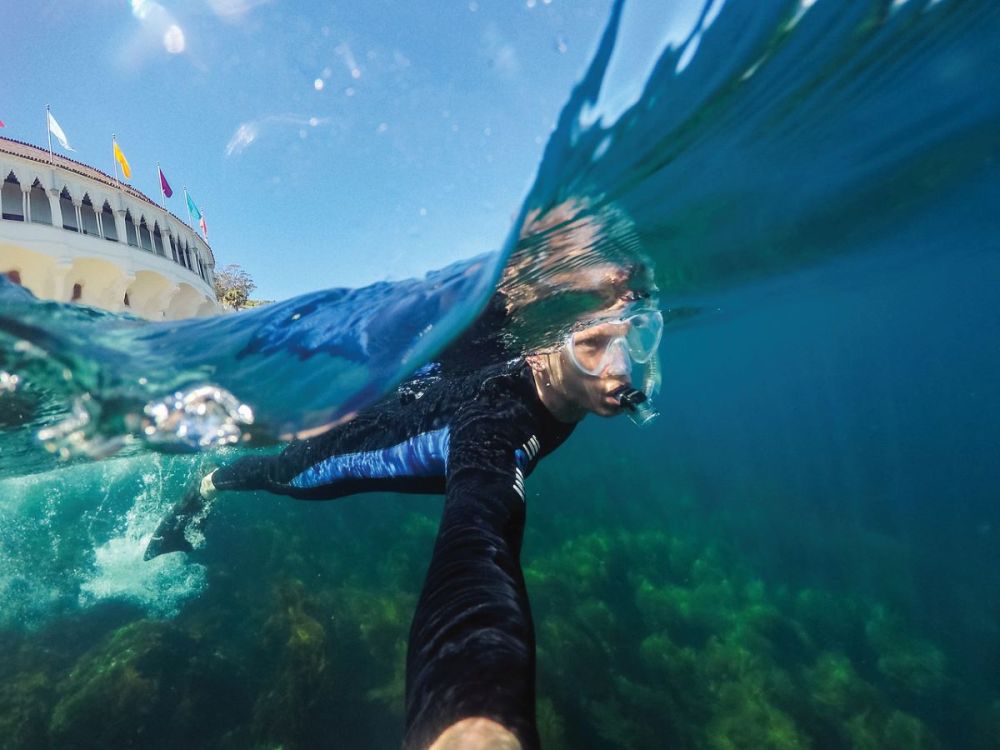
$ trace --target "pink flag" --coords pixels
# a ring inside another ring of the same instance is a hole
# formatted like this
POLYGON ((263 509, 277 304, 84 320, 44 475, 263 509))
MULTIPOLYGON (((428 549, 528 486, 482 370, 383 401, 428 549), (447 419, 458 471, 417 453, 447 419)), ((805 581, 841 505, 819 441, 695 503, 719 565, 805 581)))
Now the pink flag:
POLYGON ((1 128, 5 127, 5 123, 1 120, 0 121, 0 128, 1 128))
POLYGON ((164 175, 162 171, 158 166, 159 179, 160 181, 162 191, 166 198, 172 197, 172 190, 164 175))
POLYGON ((208 234, 207 225, 203 216, 199 220, 199 225, 207 242, 208 239, 208 234))

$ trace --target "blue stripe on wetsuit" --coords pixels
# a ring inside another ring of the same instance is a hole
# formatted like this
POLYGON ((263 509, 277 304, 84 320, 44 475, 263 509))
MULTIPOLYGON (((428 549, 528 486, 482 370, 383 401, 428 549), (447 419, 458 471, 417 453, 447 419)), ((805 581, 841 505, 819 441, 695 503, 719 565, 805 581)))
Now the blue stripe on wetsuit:
POLYGON ((332 456, 314 465, 295 476, 290 482, 291 486, 304 489, 330 485, 346 479, 364 479, 444 476, 446 469, 450 437, 448 427, 420 434, 403 442, 383 449, 332 456))

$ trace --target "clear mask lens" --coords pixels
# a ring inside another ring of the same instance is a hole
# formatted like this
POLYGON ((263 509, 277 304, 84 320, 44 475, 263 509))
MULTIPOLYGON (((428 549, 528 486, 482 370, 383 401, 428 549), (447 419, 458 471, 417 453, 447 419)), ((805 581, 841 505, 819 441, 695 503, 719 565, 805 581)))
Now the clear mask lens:
POLYGON ((636 363, 646 363, 656 352, 662 336, 663 326, 662 314, 658 311, 633 315, 628 320, 628 331, 626 338, 630 355, 636 363))
POLYGON ((592 376, 598 376, 607 371, 611 374, 631 374, 633 364, 646 364, 656 352, 662 336, 663 324, 662 314, 658 311, 646 311, 615 321, 599 323, 572 334, 566 344, 570 358, 581 371, 592 376))

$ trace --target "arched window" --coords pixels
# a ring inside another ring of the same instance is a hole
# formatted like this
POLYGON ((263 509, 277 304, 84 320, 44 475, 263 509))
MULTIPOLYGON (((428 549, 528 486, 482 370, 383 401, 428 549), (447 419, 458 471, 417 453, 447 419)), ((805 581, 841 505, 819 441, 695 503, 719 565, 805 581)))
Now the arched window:
POLYGON ((7 220, 24 221, 23 195, 20 188, 20 184, 12 170, 5 179, 0 192, 0 203, 2 203, 2 218, 7 220))
POLYGON ((141 216, 139 228, 139 239, 141 247, 146 250, 152 252, 152 245, 150 233, 146 221, 144 217, 141 216))
POLYGON ((187 248, 186 241, 180 241, 178 249, 179 255, 179 261, 182 266, 187 267, 186 252, 187 248))
POLYGON ((37 178, 33 184, 29 193, 30 213, 32 223, 52 224, 52 219, 51 204, 44 188, 37 178))
POLYGON ((177 248, 173 234, 168 235, 172 256, 174 262, 178 262, 178 257, 177 248))
POLYGON ((105 238, 110 241, 118 241, 117 229, 114 214, 108 202, 105 200, 101 214, 101 220, 105 238))
POLYGON ((125 223, 127 240, 127 244, 136 247, 140 246, 138 244, 136 229, 130 211, 126 210, 125 219, 125 223))
POLYGON ((130 307, 130 300, 129 296, 127 292, 125 292, 124 295, 123 299, 123 303, 125 307, 130 307))
POLYGON ((73 287, 71 301, 77 301, 81 299, 82 295, 82 291, 83 287, 81 283, 75 283, 73 287))
POLYGON ((82 198, 81 207, 82 229, 84 234, 99 236, 100 232, 98 226, 96 213, 88 193, 82 198))
POLYGON ((186 267, 191 270, 193 270, 194 266, 193 267, 192 252, 189 245, 185 245, 186 261, 186 267))
POLYGON ((161 256, 165 256, 164 246, 163 245, 161 232, 158 223, 154 223, 153 238, 153 242, 156 253, 161 256))
POLYGON ((60 195, 60 207, 62 215, 63 228, 72 231, 79 231, 77 224, 75 207, 73 205, 71 196, 68 190, 64 187, 60 195))

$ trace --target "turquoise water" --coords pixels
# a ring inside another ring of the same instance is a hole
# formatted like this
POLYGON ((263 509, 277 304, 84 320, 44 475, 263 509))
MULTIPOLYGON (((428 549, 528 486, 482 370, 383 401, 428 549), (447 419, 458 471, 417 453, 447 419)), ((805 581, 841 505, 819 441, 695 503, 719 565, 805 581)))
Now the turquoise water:
POLYGON ((1000 736, 1000 405, 999 220, 1000 10, 988 2, 729 2, 704 5, 617 5, 589 73, 571 95, 513 230, 499 251, 419 280, 354 292, 332 290, 245 314, 170 328, 31 301, 0 287, 0 369, 20 377, 0 398, 0 734, 9 747, 393 747, 400 741, 405 637, 434 536, 441 499, 370 495, 330 504, 298 504, 263 494, 225 498, 196 553, 139 561, 158 516, 203 467, 249 450, 273 450, 281 436, 343 418, 436 355, 476 314, 497 284, 518 307, 503 334, 508 349, 528 349, 558 340, 574 318, 598 307, 609 263, 652 268, 667 316, 661 419, 648 430, 592 418, 531 477, 524 561, 539 639, 539 719, 546 748, 990 748, 1000 736), (185 399, 207 405, 208 420, 182 406, 185 399), (191 435, 230 445, 203 451, 191 435))

